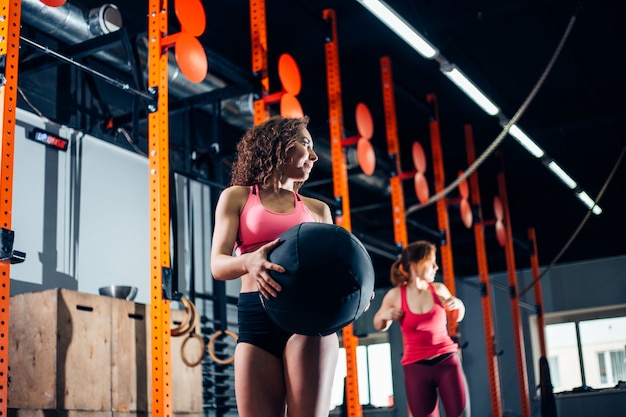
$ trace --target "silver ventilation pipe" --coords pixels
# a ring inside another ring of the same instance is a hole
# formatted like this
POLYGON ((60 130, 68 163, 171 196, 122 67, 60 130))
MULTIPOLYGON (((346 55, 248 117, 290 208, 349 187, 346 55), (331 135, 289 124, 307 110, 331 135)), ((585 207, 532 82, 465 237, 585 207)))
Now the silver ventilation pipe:
POLYGON ((106 4, 97 9, 93 9, 86 14, 80 9, 68 3, 60 7, 51 7, 46 5, 39 0, 22 0, 22 20, 48 34, 69 44, 78 43, 93 37, 119 30, 123 21, 116 5, 106 4))

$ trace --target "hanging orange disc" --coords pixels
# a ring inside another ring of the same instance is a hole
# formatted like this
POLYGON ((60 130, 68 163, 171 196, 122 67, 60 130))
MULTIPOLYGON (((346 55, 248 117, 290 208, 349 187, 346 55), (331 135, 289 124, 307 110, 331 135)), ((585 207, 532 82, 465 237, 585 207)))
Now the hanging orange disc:
POLYGON ((367 106, 363 103, 359 103, 356 108, 355 115, 357 127, 360 137, 368 140, 372 138, 373 134, 373 120, 370 112, 367 106))
POLYGON ((58 7, 63 6, 66 2, 66 0, 40 0, 42 3, 48 6, 53 7, 58 7))
POLYGON ((414 177, 414 184, 416 195, 421 204, 426 204, 429 199, 429 191, 428 184, 425 177, 422 172, 417 171, 414 177))
POLYGON ((494 215, 497 221, 498 220, 503 220, 504 215, 503 206, 499 196, 495 196, 493 201, 494 215))
POLYGON ((364 174, 370 176, 374 173, 376 164, 376 159, 375 152, 371 143, 370 140, 362 137, 358 140, 357 145, 357 156, 358 162, 364 174))
MULTIPOLYGON (((461 198, 467 200, 469 196, 469 187, 467 179, 464 179, 464 180, 460 182, 458 186, 459 192, 461 198)), ((458 174, 457 178, 463 175, 463 171, 459 171, 458 174)))
POLYGON ((460 209, 461 217, 462 221, 466 228, 471 228, 473 224, 473 215, 471 207, 467 199, 461 199, 460 204, 460 209))
POLYGON ((299 68, 296 62, 291 55, 285 53, 280 56, 278 64, 278 74, 284 91, 296 96, 300 93, 301 87, 301 78, 299 68))
POLYGON ((412 155, 414 166, 417 172, 424 173, 426 170, 426 159, 425 154, 423 148, 419 142, 415 141, 412 146, 412 155))
POLYGON ((200 0, 175 0, 174 6, 176 15, 181 27, 181 31, 187 33, 196 37, 201 35, 205 31, 206 25, 206 17, 204 8, 200 0))
POLYGON ((300 118, 304 117, 303 111, 299 101, 295 96, 289 93, 282 94, 280 101, 280 113, 283 117, 292 118, 300 118))
POLYGON ((201 83, 205 78, 208 71, 208 63, 206 53, 199 40, 195 37, 185 32, 179 34, 175 47, 175 57, 181 71, 187 79, 195 83, 201 83))
POLYGON ((504 224, 502 220, 498 219, 495 224, 495 227, 497 240, 501 247, 504 247, 506 243, 506 229, 504 224))

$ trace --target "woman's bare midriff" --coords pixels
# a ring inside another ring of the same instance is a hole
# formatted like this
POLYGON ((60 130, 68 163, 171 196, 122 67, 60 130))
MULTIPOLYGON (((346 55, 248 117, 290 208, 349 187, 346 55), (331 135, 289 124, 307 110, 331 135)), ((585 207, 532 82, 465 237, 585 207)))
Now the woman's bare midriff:
POLYGON ((242 283, 240 292, 242 293, 247 292, 255 292, 259 291, 256 281, 256 280, 252 279, 249 275, 245 275, 241 277, 242 283))

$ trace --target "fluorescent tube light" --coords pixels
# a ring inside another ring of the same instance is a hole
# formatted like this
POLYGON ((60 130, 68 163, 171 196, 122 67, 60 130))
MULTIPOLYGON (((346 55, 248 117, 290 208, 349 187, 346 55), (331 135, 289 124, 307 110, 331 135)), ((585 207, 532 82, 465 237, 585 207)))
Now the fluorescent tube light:
POLYGON ((534 156, 537 158, 540 158, 545 155, 545 152, 516 125, 514 123, 509 129, 509 134, 512 136, 525 148, 534 156))
POLYGON ((441 71, 462 90, 478 105, 489 115, 494 116, 500 112, 500 109, 483 93, 455 66, 442 66, 441 71))
POLYGON ((361 4, 419 53, 427 59, 434 59, 440 52, 418 32, 395 12, 395 11, 382 1, 376 0, 356 0, 361 4))
POLYGON ((577 183, 552 159, 547 165, 550 170, 567 186, 571 189, 575 189, 577 187, 577 183))
POLYGON ((594 214, 598 215, 602 213, 602 211, 601 207, 597 205, 585 191, 581 191, 576 193, 577 196, 587 207, 591 209, 594 214))
MULTIPOLYGON (((405 20, 383 1, 377 0, 356 0, 425 58, 430 59, 436 59, 440 64, 440 70, 490 116, 499 116, 502 125, 508 123, 497 105, 493 102, 454 65, 449 63, 432 44, 410 25, 405 20)), ((602 214, 602 209, 583 191, 577 191, 577 182, 571 177, 552 159, 546 165, 567 187, 575 191, 576 196, 596 215, 602 214)), ((530 153, 537 158, 543 158, 546 154, 533 140, 516 125, 512 123, 507 132, 515 139, 530 153)), ((543 163, 550 158, 546 156, 543 163)))

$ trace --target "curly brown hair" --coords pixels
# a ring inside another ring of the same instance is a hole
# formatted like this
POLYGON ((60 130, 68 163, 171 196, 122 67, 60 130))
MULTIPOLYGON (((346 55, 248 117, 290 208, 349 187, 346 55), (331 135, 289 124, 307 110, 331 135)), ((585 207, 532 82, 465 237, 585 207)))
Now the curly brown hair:
MULTIPOLYGON (((242 185, 247 186, 257 184, 262 188, 272 187, 272 175, 284 165, 286 160, 287 149, 297 140, 301 129, 306 129, 310 119, 306 116, 302 118, 286 118, 282 116, 273 116, 264 122, 249 129, 243 136, 236 146, 236 157, 233 163, 232 168, 230 185, 242 185)), ((303 182, 295 182, 293 191, 298 191, 303 182)))
POLYGON ((393 263, 390 270, 390 280, 393 286, 405 285, 409 279, 410 264, 413 263, 418 262, 428 257, 436 249, 435 245, 430 242, 423 240, 419 241, 413 242, 403 248, 400 258, 393 263))

